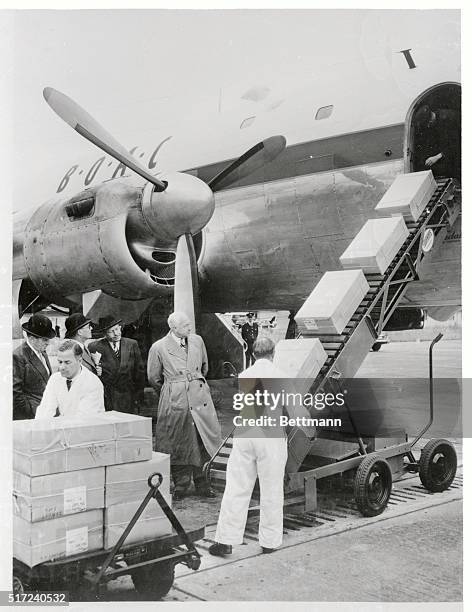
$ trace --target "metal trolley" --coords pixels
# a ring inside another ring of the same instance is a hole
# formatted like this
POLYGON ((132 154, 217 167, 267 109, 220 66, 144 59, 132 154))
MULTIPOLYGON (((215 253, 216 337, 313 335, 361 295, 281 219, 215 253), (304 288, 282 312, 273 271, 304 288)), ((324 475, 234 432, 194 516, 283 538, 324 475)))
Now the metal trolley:
POLYGON ((200 567, 201 556, 194 546, 194 542, 204 537, 204 526, 185 530, 159 490, 163 478, 160 473, 154 473, 147 478, 150 489, 120 538, 112 549, 83 553, 42 563, 31 568, 17 559, 13 559, 13 592, 20 593, 35 591, 68 591, 73 597, 78 596, 85 590, 97 598, 103 596, 107 582, 123 575, 130 575, 139 596, 144 599, 159 600, 168 593, 173 584, 175 564, 181 563, 196 571, 200 567), (151 499, 155 499, 163 511, 173 528, 172 534, 158 537, 130 545, 125 545, 125 540, 151 499))
POLYGON ((354 477, 354 498, 359 511, 366 516, 375 516, 381 514, 387 506, 392 488, 392 465, 396 465, 398 474, 409 472, 418 473, 423 486, 431 492, 440 492, 448 488, 454 480, 457 468, 457 455, 452 443, 445 439, 430 439, 421 451, 418 462, 411 451, 432 425, 434 418, 433 350, 435 344, 440 341, 443 335, 439 333, 431 343, 429 349, 429 420, 410 442, 404 432, 404 442, 369 451, 357 429, 354 418, 346 404, 347 411, 357 439, 357 452, 348 458, 339 458, 330 464, 300 472, 295 476, 300 487, 304 487, 305 510, 314 510, 317 506, 317 480, 338 474, 351 473, 354 477))
MULTIPOLYGON (((316 512, 318 505, 317 493, 318 483, 323 479, 335 476, 344 475, 353 479, 354 498, 359 511, 366 516, 375 516, 381 514, 387 506, 391 494, 393 481, 392 466, 395 466, 395 472, 401 474, 408 472, 418 473, 423 486, 431 492, 439 492, 448 488, 454 480, 457 467, 457 456, 454 446, 446 439, 430 439, 421 451, 420 459, 416 460, 412 452, 414 447, 432 425, 434 417, 433 353, 434 345, 442 339, 441 333, 431 343, 429 349, 429 420, 410 442, 403 431, 397 442, 382 448, 371 448, 366 444, 357 428, 354 416, 346 403, 345 407, 353 430, 355 442, 344 438, 338 439, 317 438, 312 441, 311 460, 330 458, 327 463, 316 467, 305 466, 299 471, 288 475, 287 495, 285 501, 286 507, 303 502, 305 512, 316 512), (304 491, 300 499, 299 491, 304 491)), ((215 472, 213 466, 222 460, 219 455, 233 432, 231 432, 207 465, 205 471, 207 477, 214 487, 220 483, 213 478, 215 472)))

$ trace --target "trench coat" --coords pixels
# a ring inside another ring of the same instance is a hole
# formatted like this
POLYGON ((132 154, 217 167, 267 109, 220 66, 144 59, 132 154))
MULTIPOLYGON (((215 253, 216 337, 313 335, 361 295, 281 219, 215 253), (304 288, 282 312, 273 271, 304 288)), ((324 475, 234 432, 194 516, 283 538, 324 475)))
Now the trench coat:
POLYGON ((178 344, 170 333, 153 344, 149 352, 147 369, 149 382, 155 389, 163 382, 160 394, 156 426, 156 446, 157 450, 171 455, 171 465, 201 465, 202 460, 198 442, 197 431, 207 452, 211 456, 216 452, 221 442, 221 430, 205 376, 208 370, 208 360, 205 346, 201 337, 191 333, 187 339, 188 345, 187 350, 178 344))
POLYGON ((102 376, 100 377, 104 387, 105 397, 105 409, 118 411, 126 413, 135 413, 135 404, 141 402, 144 391, 144 370, 138 343, 132 339, 122 337, 120 341, 120 355, 117 359, 107 339, 103 339, 89 343, 88 348, 91 353, 98 351, 101 355, 102 376))

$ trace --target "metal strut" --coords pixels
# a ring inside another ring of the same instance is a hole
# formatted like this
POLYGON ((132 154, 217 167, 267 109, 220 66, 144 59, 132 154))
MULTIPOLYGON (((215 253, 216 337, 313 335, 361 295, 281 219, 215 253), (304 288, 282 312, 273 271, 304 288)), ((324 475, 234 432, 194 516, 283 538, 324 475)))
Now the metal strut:
MULTIPOLYGON (((144 511, 150 500, 154 498, 157 502, 170 522, 172 526, 181 537, 191 556, 190 567, 197 569, 200 564, 200 555, 184 529, 174 513, 159 490, 159 488, 163 481, 163 475, 157 472, 150 475, 148 479, 148 484, 150 489, 134 515, 101 566, 98 572, 89 579, 92 585, 98 588, 103 577, 106 571, 112 563, 132 529, 144 511)), ((175 555, 171 555, 171 558, 175 555)))

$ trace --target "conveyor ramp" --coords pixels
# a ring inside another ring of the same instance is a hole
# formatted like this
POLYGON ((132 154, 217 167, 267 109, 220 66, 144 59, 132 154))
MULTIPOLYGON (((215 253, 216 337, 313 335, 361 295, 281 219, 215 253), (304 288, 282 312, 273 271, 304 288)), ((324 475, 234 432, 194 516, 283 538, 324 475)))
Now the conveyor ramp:
MULTIPOLYGON (((301 338, 319 338, 328 356, 322 368, 310 388, 310 393, 317 393, 333 378, 353 378, 404 295, 410 283, 420 279, 422 269, 445 238, 447 231, 455 222, 460 213, 461 191, 457 183, 451 179, 437 180, 437 188, 417 222, 405 220, 409 234, 396 256, 384 274, 364 274, 370 287, 368 292, 341 334, 302 333, 301 338), (431 230, 434 235, 433 247, 427 253, 422 249, 426 230, 431 230)), ((312 440, 307 438, 301 429, 292 428, 288 436, 288 447, 287 476, 298 472, 309 454, 315 454, 330 461, 342 460, 348 455, 359 454, 359 445, 348 442, 338 443, 339 458, 336 454, 335 443, 329 444, 322 438, 312 440)), ((225 471, 232 445, 231 434, 207 466, 212 484, 216 489, 223 489, 225 484, 225 471)), ((290 492, 290 479, 288 478, 288 488, 290 492)))

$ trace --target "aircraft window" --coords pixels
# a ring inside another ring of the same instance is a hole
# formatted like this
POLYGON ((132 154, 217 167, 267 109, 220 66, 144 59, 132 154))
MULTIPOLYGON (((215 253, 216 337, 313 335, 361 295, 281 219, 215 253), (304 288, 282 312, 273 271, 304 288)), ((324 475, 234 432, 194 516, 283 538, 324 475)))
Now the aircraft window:
POLYGON ((320 120, 328 118, 332 113, 333 109, 333 105, 329 105, 329 106, 320 107, 317 111, 315 116, 315 120, 320 120))
POLYGON ((240 129, 243 129, 248 127, 252 125, 256 118, 256 116, 251 116, 253 117, 249 117, 243 120, 240 125, 240 129))

